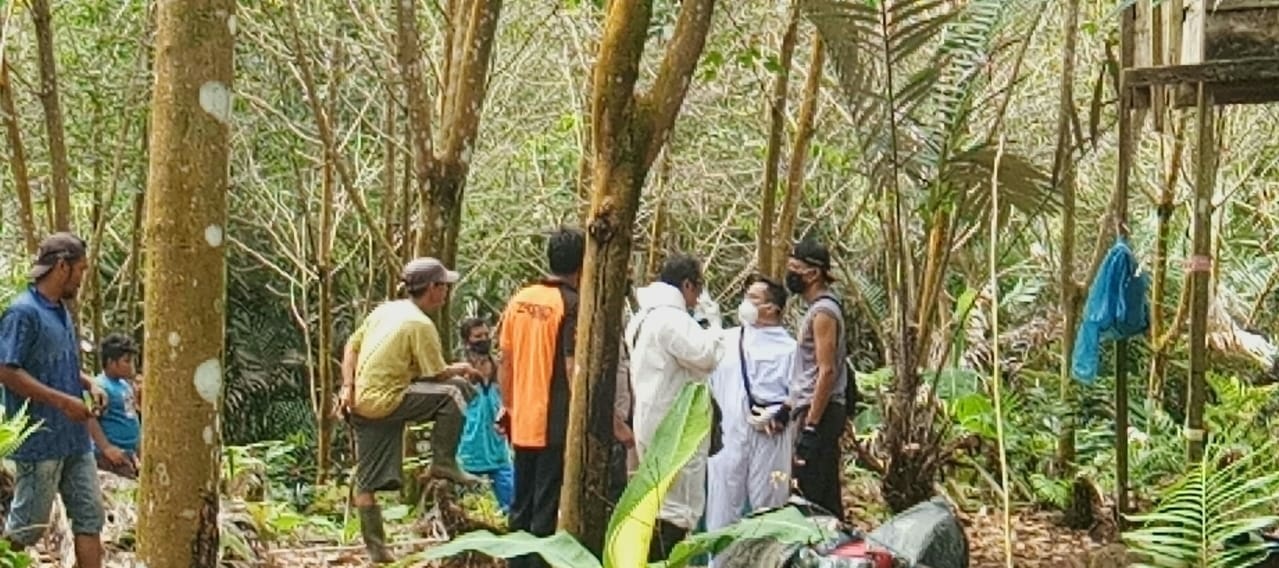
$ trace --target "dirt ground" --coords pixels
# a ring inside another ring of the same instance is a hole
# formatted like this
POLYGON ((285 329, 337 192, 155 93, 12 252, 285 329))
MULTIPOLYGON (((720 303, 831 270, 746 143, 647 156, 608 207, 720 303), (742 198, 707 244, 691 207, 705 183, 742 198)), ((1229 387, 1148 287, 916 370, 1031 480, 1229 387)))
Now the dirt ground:
MULTIPOLYGON (((1016 511, 1013 516, 1014 537, 1013 552, 1014 566, 1022 568, 1115 568, 1126 565, 1122 559, 1122 548, 1106 542, 1113 538, 1113 530, 1103 526, 1090 531, 1074 531, 1058 526, 1056 513, 1037 511, 1016 511)), ((108 550, 108 567, 129 568, 139 565, 128 550, 136 512, 129 502, 135 486, 131 482, 103 473, 109 522, 104 535, 108 550)), ((960 512, 971 549, 970 567, 978 568, 1004 566, 1002 517, 994 506, 960 512)), ((301 548, 269 550, 258 565, 285 567, 329 567, 366 565, 362 546, 336 546, 319 544, 301 548)), ((870 530, 886 513, 872 484, 852 483, 845 500, 849 515, 862 530, 870 530)), ((58 562, 71 552, 69 531, 63 521, 63 534, 51 534, 40 548, 39 566, 70 566, 70 562, 58 562)), ((396 540, 395 555, 402 556, 429 546, 438 540, 402 533, 396 540)), ((493 561, 475 565, 494 566, 493 561)))

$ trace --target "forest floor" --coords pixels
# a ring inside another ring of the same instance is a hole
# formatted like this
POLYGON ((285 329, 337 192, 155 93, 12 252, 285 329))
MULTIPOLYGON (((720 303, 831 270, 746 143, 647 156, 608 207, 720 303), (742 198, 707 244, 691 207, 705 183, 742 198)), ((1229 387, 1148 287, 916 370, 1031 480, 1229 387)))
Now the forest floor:
MULTIPOLYGON (((1126 565, 1117 559, 1117 547, 1106 542, 1113 530, 1076 531, 1063 528, 1056 521, 1057 513, 1020 509, 1013 513, 1014 541, 1013 549, 1014 565, 1020 568, 1108 568, 1126 565)), ((108 524, 103 536, 108 552, 107 566, 117 568, 138 566, 132 551, 132 528, 136 522, 136 507, 132 502, 137 489, 135 483, 102 473, 108 524)), ((272 548, 265 550, 257 565, 285 567, 358 566, 365 565, 365 555, 357 537, 354 545, 340 546, 336 543, 312 543, 302 547, 272 548)), ((1001 511, 992 505, 961 513, 971 550, 970 565, 976 568, 1003 566, 1003 529, 1001 511)), ((845 498, 847 509, 860 530, 869 530, 887 515, 874 484, 853 482, 845 498)), ((49 535, 40 548, 39 566, 70 566, 70 562, 59 562, 59 558, 69 558, 72 548, 66 525, 64 520, 58 525, 63 529, 49 535)), ((406 525, 392 528, 396 556, 402 556, 424 548, 439 540, 422 538, 406 525)), ((475 562, 471 566, 496 566, 494 562, 475 562)))

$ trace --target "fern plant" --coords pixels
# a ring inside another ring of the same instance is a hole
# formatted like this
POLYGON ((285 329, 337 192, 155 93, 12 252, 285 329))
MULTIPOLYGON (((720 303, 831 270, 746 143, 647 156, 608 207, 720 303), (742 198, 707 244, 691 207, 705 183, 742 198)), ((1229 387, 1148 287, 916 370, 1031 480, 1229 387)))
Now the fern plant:
POLYGON ((42 421, 31 422, 25 402, 13 416, 6 416, 3 407, 0 407, 0 459, 4 459, 16 452, 23 443, 43 425, 42 421))
MULTIPOLYGON (((21 445, 42 426, 42 421, 31 422, 25 402, 16 414, 9 416, 5 414, 3 406, 0 406, 0 459, 4 459, 16 452, 21 445)), ((34 561, 31 556, 24 551, 13 550, 8 540, 0 537, 0 568, 25 568, 32 565, 34 561)))
POLYGON ((1194 465, 1182 477, 1163 492, 1156 509, 1149 514, 1129 516, 1130 521, 1141 524, 1141 528, 1124 533, 1123 538, 1132 550, 1144 556, 1147 563, 1139 566, 1190 568, 1230 568, 1251 565, 1265 556, 1270 549, 1269 545, 1245 537, 1279 523, 1279 517, 1274 514, 1274 506, 1279 500, 1279 471, 1275 470, 1275 444, 1271 443, 1241 455, 1230 444, 1213 441, 1203 461, 1194 465))

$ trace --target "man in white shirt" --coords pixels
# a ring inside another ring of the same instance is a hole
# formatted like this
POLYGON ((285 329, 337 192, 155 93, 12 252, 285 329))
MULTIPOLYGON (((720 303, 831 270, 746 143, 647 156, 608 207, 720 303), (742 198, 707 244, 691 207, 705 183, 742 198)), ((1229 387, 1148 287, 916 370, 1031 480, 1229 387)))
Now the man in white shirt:
MULTIPOLYGON (((691 256, 676 254, 666 259, 657 281, 636 291, 640 310, 629 320, 624 336, 630 347, 629 373, 634 397, 633 425, 636 448, 640 461, 651 445, 658 426, 686 385, 705 380, 720 360, 722 330, 714 313, 718 311, 714 306, 706 307, 709 329, 704 329, 689 311, 710 300, 705 296, 700 262, 691 256)), ((650 552, 650 561, 665 560, 676 543, 695 528, 703 513, 706 495, 706 452, 710 443, 704 441, 699 450, 685 466, 670 488, 659 512, 650 552)))
POLYGON ((787 423, 791 413, 785 402, 798 367, 797 342, 781 323, 788 295, 780 283, 757 275, 749 281, 738 311, 740 326, 726 331, 723 357, 710 379, 711 393, 721 412, 722 449, 709 458, 709 484, 706 518, 707 530, 714 530, 735 523, 746 512, 782 506, 789 496, 793 440, 787 423))

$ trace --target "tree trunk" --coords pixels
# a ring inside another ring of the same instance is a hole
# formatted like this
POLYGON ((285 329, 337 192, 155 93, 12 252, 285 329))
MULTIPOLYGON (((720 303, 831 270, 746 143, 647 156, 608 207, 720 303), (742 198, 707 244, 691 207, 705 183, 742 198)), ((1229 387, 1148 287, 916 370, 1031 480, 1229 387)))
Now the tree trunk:
POLYGON ((772 95, 769 105, 769 129, 764 168, 764 176, 761 200, 761 215, 757 238, 757 269, 774 277, 778 275, 774 270, 774 221, 778 183, 778 171, 781 158, 782 142, 787 114, 786 109, 790 76, 800 13, 800 0, 792 0, 787 25, 782 37, 779 52, 779 68, 774 79, 772 95))
POLYGON ((9 67, 7 59, 0 59, 0 115, 4 122, 9 148, 9 160, 12 172, 18 206, 20 226, 28 255, 33 255, 37 253, 39 238, 34 219, 34 213, 32 201, 32 194, 18 119, 13 99, 13 92, 9 78, 9 67))
POLYGON ((222 360, 224 354, 226 277, 224 238, 227 210, 234 11, 234 0, 172 0, 158 4, 154 70, 156 76, 152 103, 149 181, 145 232, 147 251, 144 352, 149 355, 145 366, 147 394, 143 399, 145 416, 139 506, 139 559, 151 566, 216 566, 218 561, 218 491, 220 444, 218 417, 223 385, 222 360))
POLYGON ((1211 254, 1212 233, 1213 197, 1216 181, 1217 149, 1215 134, 1215 116, 1217 111, 1212 95, 1201 83, 1198 87, 1196 167, 1195 193, 1192 209, 1192 255, 1189 262, 1191 292, 1190 313, 1190 366, 1187 405, 1186 431, 1188 460, 1195 462, 1202 458, 1205 442, 1204 410, 1206 385, 1208 306, 1210 296, 1212 259, 1211 254))
MULTIPOLYGON (((1057 145, 1053 171, 1053 184, 1062 192, 1062 243, 1059 272, 1060 308, 1063 314, 1062 357, 1059 380, 1060 395, 1068 407, 1072 407, 1073 391, 1071 372, 1075 330, 1078 322, 1080 289, 1074 276, 1076 231, 1076 202, 1075 169, 1073 158, 1074 139, 1071 119, 1076 114, 1073 97, 1079 5, 1079 0, 1068 0, 1066 7, 1066 16, 1062 24, 1064 40, 1061 54, 1063 69, 1059 85, 1059 105, 1057 121, 1057 145)), ((1074 416, 1067 415, 1059 435, 1057 453, 1058 466, 1063 472, 1072 465, 1075 454, 1074 416)))
POLYGON ((602 552, 610 507, 608 502, 609 456, 613 441, 612 420, 622 314, 631 257, 635 219, 647 173, 668 137, 684 98, 710 26, 715 0, 685 0, 681 5, 675 31, 650 92, 637 96, 634 91, 652 11, 652 0, 610 3, 594 74, 592 100, 593 186, 578 321, 576 367, 573 377, 565 471, 560 508, 560 525, 597 554, 602 552))
POLYGON ((782 209, 779 216, 776 229, 773 233, 771 264, 767 268, 771 277, 781 277, 784 273, 790 246, 795 237, 794 230, 804 189, 805 169, 810 143, 815 131, 815 123, 820 93, 821 81, 824 75, 825 48, 819 34, 814 31, 812 52, 796 131, 788 166, 787 182, 782 209))
POLYGON ((321 103, 311 67, 311 63, 300 36, 295 4, 289 3, 287 7, 287 21, 293 49, 294 61, 300 72, 305 98, 315 118, 320 140, 323 147, 326 162, 333 165, 346 195, 355 208, 360 221, 369 227, 375 249, 389 273, 398 275, 402 264, 397 260, 394 248, 384 234, 376 229, 376 220, 369 210, 363 195, 347 165, 338 152, 338 145, 333 129, 332 118, 321 103))
POLYGON ((1148 400, 1157 407, 1163 407, 1163 391, 1171 345, 1179 334, 1182 310, 1178 308, 1171 323, 1166 323, 1165 306, 1167 295, 1167 278, 1172 214, 1176 206, 1176 198, 1184 152, 1187 114, 1181 113, 1179 119, 1173 127, 1173 144, 1156 209, 1157 217, 1155 252, 1151 294, 1150 332, 1151 342, 1151 363, 1147 392, 1148 400))
MULTIPOLYGON (((502 7, 502 0, 480 0, 473 2, 450 2, 450 24, 447 36, 446 63, 440 108, 440 147, 433 152, 430 106, 421 77, 421 60, 412 2, 401 0, 397 8, 398 30, 397 55, 404 77, 413 134, 413 158, 420 203, 420 215, 415 251, 416 256, 433 256, 452 268, 456 264, 464 191, 478 133, 497 25, 502 7)), ((448 308, 440 308, 435 319, 441 329, 452 329, 448 308)), ((453 334, 444 332, 441 336, 446 351, 451 348, 453 334)))
POLYGON ((37 38, 41 84, 39 98, 43 107, 48 139, 52 174, 52 190, 54 218, 53 223, 56 231, 68 231, 71 226, 71 214, 68 161, 65 148, 63 118, 59 99, 51 13, 48 0, 30 0, 30 6, 37 38))
POLYGON ((328 403, 333 393, 334 357, 332 351, 335 344, 334 335, 333 261, 332 250, 334 227, 334 178, 332 164, 326 163, 323 170, 321 209, 317 243, 318 301, 317 360, 315 368, 318 379, 316 414, 317 424, 317 482, 320 486, 326 482, 330 462, 333 419, 328 403))

